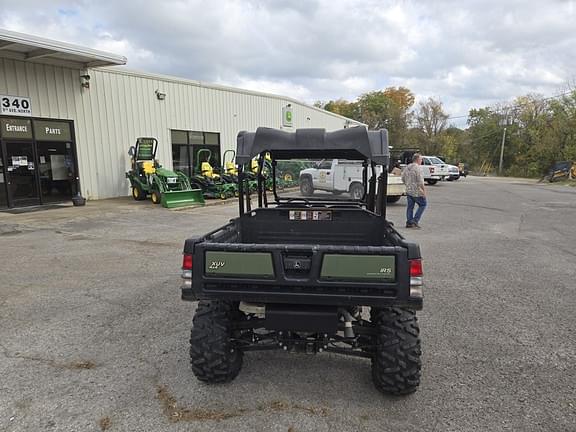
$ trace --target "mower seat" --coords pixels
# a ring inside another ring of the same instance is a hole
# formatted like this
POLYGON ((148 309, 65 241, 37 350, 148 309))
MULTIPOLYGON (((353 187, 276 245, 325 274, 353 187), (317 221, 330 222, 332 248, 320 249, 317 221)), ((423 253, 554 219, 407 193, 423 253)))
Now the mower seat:
POLYGON ((154 161, 146 161, 142 162, 142 167, 144 174, 148 175, 153 174, 156 172, 155 166, 154 165, 154 161))
POLYGON ((225 166, 227 174, 235 176, 239 175, 238 174, 238 172, 234 163, 232 162, 226 162, 226 164, 225 166))
POLYGON ((213 168, 210 164, 209 162, 202 162, 201 167, 201 174, 205 177, 212 179, 218 179, 219 175, 215 173, 214 172, 213 168))

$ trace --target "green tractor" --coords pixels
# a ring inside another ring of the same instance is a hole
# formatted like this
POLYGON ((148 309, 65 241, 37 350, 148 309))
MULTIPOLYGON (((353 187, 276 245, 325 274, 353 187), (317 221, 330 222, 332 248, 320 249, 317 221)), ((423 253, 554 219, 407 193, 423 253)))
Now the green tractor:
POLYGON ((132 196, 136 201, 145 200, 149 194, 154 204, 161 204, 166 208, 171 208, 195 205, 204 205, 204 200, 201 190, 192 188, 190 181, 183 173, 171 171, 162 167, 155 158, 158 142, 155 138, 140 137, 136 139, 136 144, 130 148, 128 153, 131 158, 131 170, 126 173, 126 178, 131 182, 132 196))
POLYGON ((277 168, 276 170, 279 181, 283 183, 286 188, 298 186, 299 182, 299 172, 307 168, 311 168, 315 166, 315 162, 307 160, 296 160, 281 160, 277 162, 277 168))

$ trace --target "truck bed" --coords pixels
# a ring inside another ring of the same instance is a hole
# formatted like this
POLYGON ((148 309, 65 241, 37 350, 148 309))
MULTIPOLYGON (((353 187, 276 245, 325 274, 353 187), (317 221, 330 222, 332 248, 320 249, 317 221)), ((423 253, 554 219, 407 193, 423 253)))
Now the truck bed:
POLYGON ((421 308, 422 300, 409 297, 409 260, 421 258, 418 245, 409 243, 379 216, 357 207, 323 206, 314 207, 261 208, 234 219, 230 223, 203 237, 187 239, 183 253, 193 256, 192 288, 183 291, 183 299, 213 299, 224 298, 248 302, 325 304, 329 301, 336 305, 407 305, 416 309, 421 308))
MULTIPOLYGON (((224 236, 223 240, 230 243, 259 244, 298 244, 319 245, 396 246, 395 239, 389 235, 389 225, 383 223, 381 218, 367 212, 352 208, 316 207, 315 208, 273 209, 259 209, 234 221, 232 227, 237 234, 235 238, 224 236)), ((214 236, 211 241, 220 241, 219 236, 214 236)))

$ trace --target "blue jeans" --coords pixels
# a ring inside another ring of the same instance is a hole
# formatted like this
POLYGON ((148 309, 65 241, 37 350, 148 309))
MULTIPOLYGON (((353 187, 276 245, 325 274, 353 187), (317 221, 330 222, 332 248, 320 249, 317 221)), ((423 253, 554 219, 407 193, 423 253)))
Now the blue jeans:
POLYGON ((422 215, 427 205, 427 201, 425 197, 414 197, 407 194, 407 205, 406 216, 407 224, 419 223, 422 215), (414 207, 416 203, 419 207, 414 215, 414 207))

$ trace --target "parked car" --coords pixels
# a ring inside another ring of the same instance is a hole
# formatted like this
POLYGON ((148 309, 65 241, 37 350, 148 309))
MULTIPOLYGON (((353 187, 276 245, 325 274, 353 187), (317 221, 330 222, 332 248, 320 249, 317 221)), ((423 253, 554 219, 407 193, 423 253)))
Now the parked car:
POLYGON ((454 181, 459 179, 460 177, 460 171, 458 167, 454 165, 448 165, 449 175, 447 179, 449 181, 454 181))

